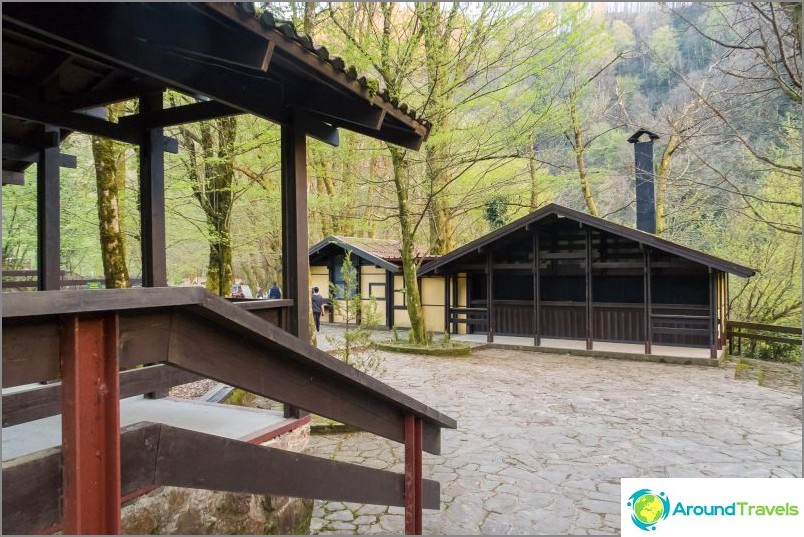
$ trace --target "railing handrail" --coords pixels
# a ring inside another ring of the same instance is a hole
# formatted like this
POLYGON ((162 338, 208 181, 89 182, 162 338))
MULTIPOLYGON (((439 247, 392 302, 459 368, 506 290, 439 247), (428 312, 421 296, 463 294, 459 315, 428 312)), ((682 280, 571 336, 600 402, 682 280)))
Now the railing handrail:
POLYGON ((749 322, 727 320, 726 329, 733 328, 738 328, 769 332, 802 335, 802 327, 790 327, 749 322))

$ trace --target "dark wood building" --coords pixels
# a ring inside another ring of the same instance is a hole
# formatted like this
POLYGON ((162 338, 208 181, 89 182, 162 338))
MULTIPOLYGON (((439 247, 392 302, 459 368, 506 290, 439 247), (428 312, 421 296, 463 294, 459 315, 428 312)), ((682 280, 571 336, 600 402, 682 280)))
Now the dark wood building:
MULTIPOLYGON (((342 297, 331 296, 330 285, 334 285, 336 289, 342 286, 343 282, 340 269, 346 253, 350 253, 352 262, 357 270, 357 287, 362 300, 368 301, 372 295, 377 303, 377 312, 380 324, 389 327, 409 327, 410 323, 405 303, 404 283, 402 275, 401 244, 400 240, 329 236, 310 248, 310 267, 313 285, 319 287, 323 296, 332 301, 342 297)), ((414 253, 423 266, 433 259, 423 249, 417 249, 414 253)), ((331 308, 328 317, 329 322, 342 322, 331 308)))
POLYGON ((61 446, 3 462, 3 533, 111 534, 120 532, 120 503, 159 485, 405 506, 405 533, 421 533, 421 509, 440 507, 439 483, 422 478, 422 450, 439 454, 441 428, 457 426, 454 420, 368 376, 309 344, 309 307, 306 148, 308 136, 337 146, 340 127, 415 151, 428 135, 430 124, 321 47, 269 12, 257 13, 251 3, 4 3, 2 13, 3 150, 2 184, 20 184, 26 168, 36 163, 38 234, 37 292, 10 293, 2 298, 3 414, 4 438, 15 426, 61 414, 61 446), (177 141, 164 137, 164 127, 245 113, 259 116, 281 125, 282 260, 284 300, 232 303, 204 289, 167 288, 164 187, 164 151, 177 151, 177 141), (60 140, 76 131, 135 145, 139 151, 139 195, 143 272, 141 289, 61 291, 60 254, 60 167, 74 165, 74 159, 60 153, 60 140), (199 378, 211 378, 287 404, 285 417, 300 419, 309 411, 405 444, 405 475, 285 452, 157 423, 136 424, 121 431, 120 398, 143 394, 162 398, 169 387, 199 378), (138 111, 114 123, 106 120, 97 107, 138 98, 138 111), (196 98, 192 104, 165 109, 164 93, 168 88, 196 98))
POLYGON ((444 327, 456 333, 458 324, 466 324, 470 332, 485 332, 489 342, 497 335, 532 337, 536 346, 540 346, 544 338, 585 340, 587 349, 592 349, 595 341, 644 343, 646 354, 651 354, 651 345, 708 347, 713 358, 725 342, 729 274, 746 278, 756 273, 753 269, 662 239, 654 235, 554 204, 550 204, 514 222, 435 260, 420 271, 420 276, 440 275, 452 283, 445 287, 444 327), (458 296, 457 278, 466 278, 466 297, 458 296))

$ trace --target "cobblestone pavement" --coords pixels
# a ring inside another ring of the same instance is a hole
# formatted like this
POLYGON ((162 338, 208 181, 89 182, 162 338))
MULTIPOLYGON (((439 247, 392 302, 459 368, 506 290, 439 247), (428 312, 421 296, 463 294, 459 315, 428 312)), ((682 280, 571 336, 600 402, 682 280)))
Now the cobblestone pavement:
MULTIPOLYGON (((424 512, 424 533, 456 533, 617 534, 620 527, 620 477, 802 477, 801 396, 735 380, 733 370, 489 349, 477 351, 468 359, 386 354, 386 371, 381 379, 458 420, 458 429, 442 432, 442 456, 424 455, 424 477, 441 481, 442 510, 424 512)), ((403 533, 403 508, 316 501, 311 530, 318 533, 403 533)), ((403 446, 366 433, 312 437, 309 453, 397 472, 403 472, 403 446)))

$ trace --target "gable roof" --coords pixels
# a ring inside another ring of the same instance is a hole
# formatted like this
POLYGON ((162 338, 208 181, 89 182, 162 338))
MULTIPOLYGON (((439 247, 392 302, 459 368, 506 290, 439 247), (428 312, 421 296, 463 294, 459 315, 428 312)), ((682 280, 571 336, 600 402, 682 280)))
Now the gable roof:
POLYGON ((619 224, 556 204, 551 203, 507 225, 454 250, 423 267, 419 272, 419 277, 434 272, 439 268, 477 249, 487 245, 511 233, 551 215, 565 217, 597 229, 627 238, 654 248, 718 270, 746 278, 754 275, 756 270, 679 244, 636 229, 619 224))
MULTIPOLYGON (((315 254, 330 245, 335 245, 392 272, 399 272, 401 264, 401 239, 379 239, 337 236, 329 236, 310 248, 309 255, 315 254)), ((421 259, 434 259, 422 248, 414 247, 414 256, 421 259)))

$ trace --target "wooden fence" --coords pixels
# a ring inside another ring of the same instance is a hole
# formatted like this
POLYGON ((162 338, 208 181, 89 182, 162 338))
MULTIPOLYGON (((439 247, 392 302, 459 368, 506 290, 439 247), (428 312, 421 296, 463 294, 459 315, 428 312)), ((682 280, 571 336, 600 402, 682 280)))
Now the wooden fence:
POLYGON ((729 341, 729 354, 736 355, 741 355, 742 351, 742 340, 746 339, 750 341, 760 341, 768 343, 776 343, 802 346, 802 328, 780 326, 756 323, 733 321, 727 321, 726 326, 726 336, 729 341), (798 337, 782 337, 772 334, 795 335, 798 337))

